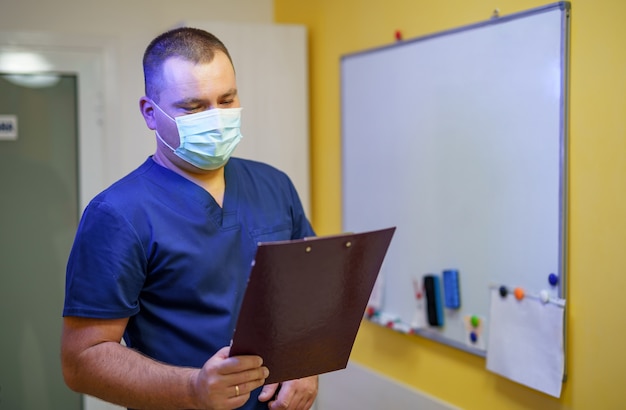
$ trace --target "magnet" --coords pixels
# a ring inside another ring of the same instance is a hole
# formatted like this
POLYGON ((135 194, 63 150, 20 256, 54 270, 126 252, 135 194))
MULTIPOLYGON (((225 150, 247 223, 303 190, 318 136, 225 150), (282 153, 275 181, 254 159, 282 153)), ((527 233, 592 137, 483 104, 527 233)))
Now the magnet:
POLYGON ((459 278, 459 274, 458 270, 450 269, 443 271, 443 278, 444 300, 446 307, 452 309, 456 309, 460 308, 460 299, 459 278))
POLYGON ((549 302, 549 295, 548 291, 544 289, 545 290, 541 290, 540 295, 540 300, 545 304, 549 302))
POLYGON ((506 297, 508 293, 508 289, 504 286, 500 286, 499 291, 501 297, 506 297))
POLYGON ((524 290, 522 288, 518 287, 514 289, 514 294, 516 298, 516 299, 521 301, 524 298, 525 294, 524 290))
POLYGON ((396 30, 394 34, 395 36, 396 41, 402 41, 402 34, 400 30, 396 30))
POLYGON ((478 334, 477 336, 476 332, 472 331, 469 336, 470 336, 470 340, 474 345, 478 340, 478 334))
POLYGON ((553 273, 551 273, 548 278, 550 285, 555 286, 557 285, 559 280, 557 275, 553 273))
POLYGON ((475 328, 479 326, 480 322, 480 318, 478 316, 474 315, 472 316, 471 316, 470 320, 471 326, 475 328))

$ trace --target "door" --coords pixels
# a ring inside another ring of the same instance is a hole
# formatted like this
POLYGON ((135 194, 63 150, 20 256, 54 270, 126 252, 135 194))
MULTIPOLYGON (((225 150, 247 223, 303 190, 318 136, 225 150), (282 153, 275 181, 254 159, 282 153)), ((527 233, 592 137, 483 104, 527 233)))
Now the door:
POLYGON ((0 330, 0 409, 81 409, 81 396, 69 390, 64 384, 60 364, 60 342, 66 261, 76 228, 79 212, 78 177, 77 76, 73 75, 12 75, 0 72, 0 330))

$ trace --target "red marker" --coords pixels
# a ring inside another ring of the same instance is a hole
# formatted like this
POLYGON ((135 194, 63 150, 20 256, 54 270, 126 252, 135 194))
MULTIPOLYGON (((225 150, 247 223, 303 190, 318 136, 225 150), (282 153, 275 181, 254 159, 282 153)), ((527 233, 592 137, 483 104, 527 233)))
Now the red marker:
POLYGON ((420 286, 417 280, 414 279, 413 281, 413 285, 415 297, 418 301, 422 298, 423 294, 421 290, 420 286))

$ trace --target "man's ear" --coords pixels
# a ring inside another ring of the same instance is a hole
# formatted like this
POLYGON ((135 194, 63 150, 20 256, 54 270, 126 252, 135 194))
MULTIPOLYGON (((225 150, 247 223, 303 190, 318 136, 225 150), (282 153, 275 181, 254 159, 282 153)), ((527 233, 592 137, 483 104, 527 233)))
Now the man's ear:
POLYGON ((140 98, 139 103, 141 113, 144 118, 146 124, 148 128, 152 130, 156 129, 156 125, 155 112, 154 104, 152 100, 145 96, 140 98))

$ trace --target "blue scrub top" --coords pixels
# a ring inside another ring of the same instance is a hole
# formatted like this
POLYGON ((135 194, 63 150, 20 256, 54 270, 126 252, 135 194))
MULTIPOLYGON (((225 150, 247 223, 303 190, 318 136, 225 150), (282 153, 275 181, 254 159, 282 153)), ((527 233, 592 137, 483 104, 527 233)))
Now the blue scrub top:
MULTIPOLYGON (((155 359, 169 364, 199 368, 219 349, 230 344, 243 295, 258 242, 301 238, 314 235, 293 185, 286 174, 266 164, 232 157, 225 167, 226 187, 222 209, 203 188, 148 158, 141 166, 94 198, 85 210, 80 222, 67 267, 65 306, 62 315, 109 319, 130 317, 124 338, 127 345, 155 359)), ((258 389, 244 408, 268 408, 257 403, 258 389)))

